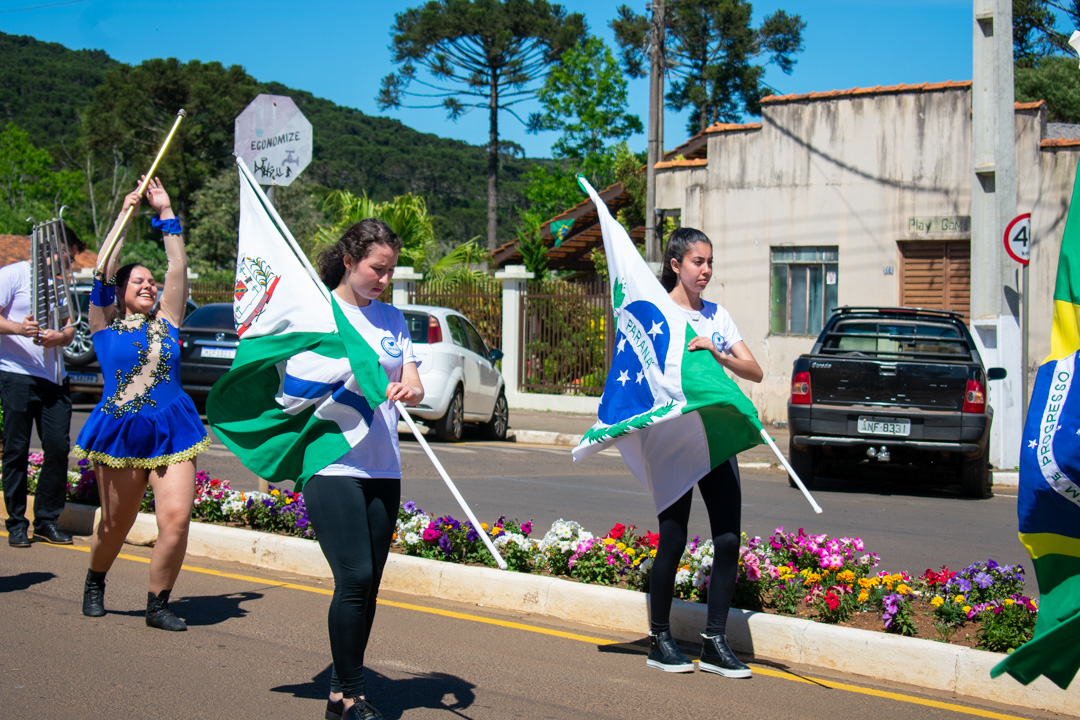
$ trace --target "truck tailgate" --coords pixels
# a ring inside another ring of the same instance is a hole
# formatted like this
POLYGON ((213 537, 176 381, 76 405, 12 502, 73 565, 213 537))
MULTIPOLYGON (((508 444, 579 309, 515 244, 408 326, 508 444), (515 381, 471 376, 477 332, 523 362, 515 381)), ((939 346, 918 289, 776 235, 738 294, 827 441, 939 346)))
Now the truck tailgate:
POLYGON ((815 402, 834 404, 877 404, 924 409, 958 411, 962 409, 969 369, 963 364, 948 365, 905 360, 887 361, 840 357, 833 356, 826 360, 815 359, 810 362, 811 390, 815 402))

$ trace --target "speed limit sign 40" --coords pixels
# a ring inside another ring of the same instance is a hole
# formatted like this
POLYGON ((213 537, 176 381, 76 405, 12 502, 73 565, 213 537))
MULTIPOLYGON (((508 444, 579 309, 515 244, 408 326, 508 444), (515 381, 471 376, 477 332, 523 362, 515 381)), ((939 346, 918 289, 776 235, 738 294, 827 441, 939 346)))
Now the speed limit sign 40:
POLYGON ((1031 233, 1031 226, 1030 213, 1025 213, 1013 219, 1008 225, 1004 234, 1004 242, 1005 248, 1010 257, 1022 265, 1028 265, 1030 253, 1031 233))

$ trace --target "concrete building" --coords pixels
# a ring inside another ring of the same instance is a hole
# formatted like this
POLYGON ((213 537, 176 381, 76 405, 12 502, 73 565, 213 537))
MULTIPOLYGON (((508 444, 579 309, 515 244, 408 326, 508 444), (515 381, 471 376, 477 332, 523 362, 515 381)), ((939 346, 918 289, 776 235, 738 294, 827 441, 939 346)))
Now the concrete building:
MULTIPOLYGON (((837 305, 880 306, 908 305, 947 309, 965 313, 979 343, 997 343, 996 335, 978 332, 978 318, 972 318, 972 250, 1005 254, 1003 237, 972 237, 972 83, 945 83, 891 86, 765 98, 761 123, 713 126, 673 151, 657 167, 657 209, 680 217, 679 225, 701 228, 714 241, 715 275, 704 296, 729 308, 767 377, 761 385, 743 384, 765 421, 785 419, 792 360, 809 349, 830 309, 837 305)), ((1079 139, 1048 137, 1047 107, 1041 103, 1015 104, 1017 213, 1031 213, 1032 228, 1029 374, 1048 353, 1054 276, 1080 150, 1079 139)), ((1019 377, 992 384, 990 395, 994 407, 1021 402, 1019 377)), ((1019 297, 1008 287, 1009 311, 1020 318, 1019 297)), ((1012 287, 1020 287, 1018 263, 1006 270, 1017 274, 1012 287)))

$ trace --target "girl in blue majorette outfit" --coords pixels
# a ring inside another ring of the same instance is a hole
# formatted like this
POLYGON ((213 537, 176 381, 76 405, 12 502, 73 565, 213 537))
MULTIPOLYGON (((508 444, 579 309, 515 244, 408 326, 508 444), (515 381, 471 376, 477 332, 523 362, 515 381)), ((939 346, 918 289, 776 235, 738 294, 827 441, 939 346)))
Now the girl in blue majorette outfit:
MULTIPOLYGON (((159 305, 157 287, 150 269, 135 263, 117 269, 123 243, 122 233, 109 256, 101 261, 90 298, 89 325, 104 381, 103 396, 80 431, 73 454, 95 461, 102 509, 101 520, 91 540, 90 562, 84 588, 83 614, 96 618, 105 614, 103 602, 105 577, 135 520, 147 485, 153 488, 158 535, 151 558, 146 625, 176 632, 187 627, 168 607, 169 597, 185 556, 195 485, 195 455, 211 444, 194 405, 180 385, 178 327, 183 319, 188 291, 187 266, 181 227, 173 212, 169 196, 156 177, 147 184, 146 199, 157 214, 151 225, 162 230, 168 266, 159 305)), ((141 201, 138 192, 129 193, 111 235, 118 232, 129 207, 136 210, 141 201)))

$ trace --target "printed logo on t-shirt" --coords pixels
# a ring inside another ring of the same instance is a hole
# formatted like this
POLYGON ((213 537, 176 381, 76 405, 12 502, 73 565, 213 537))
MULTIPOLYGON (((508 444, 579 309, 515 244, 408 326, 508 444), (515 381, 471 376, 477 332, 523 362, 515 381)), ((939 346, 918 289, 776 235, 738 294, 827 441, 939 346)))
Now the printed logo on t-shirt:
POLYGON ((402 351, 392 336, 385 336, 381 341, 381 346, 385 353, 391 357, 396 358, 400 357, 402 355, 402 351))
POLYGON ((712 340, 715 346, 718 351, 724 352, 725 342, 725 338, 722 334, 718 332, 714 332, 712 336, 712 340))

